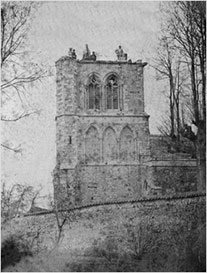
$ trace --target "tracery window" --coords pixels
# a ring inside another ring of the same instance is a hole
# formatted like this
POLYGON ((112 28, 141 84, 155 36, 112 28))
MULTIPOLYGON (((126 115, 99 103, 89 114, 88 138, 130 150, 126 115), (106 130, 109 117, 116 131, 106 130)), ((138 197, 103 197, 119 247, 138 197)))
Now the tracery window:
POLYGON ((107 78, 106 83, 106 87, 105 85, 106 91, 106 108, 109 109, 118 109, 119 105, 119 91, 118 80, 116 76, 115 75, 111 75, 107 78))
POLYGON ((100 109, 101 99, 101 88, 100 81, 97 76, 93 74, 89 79, 88 86, 87 85, 88 93, 88 109, 100 109))

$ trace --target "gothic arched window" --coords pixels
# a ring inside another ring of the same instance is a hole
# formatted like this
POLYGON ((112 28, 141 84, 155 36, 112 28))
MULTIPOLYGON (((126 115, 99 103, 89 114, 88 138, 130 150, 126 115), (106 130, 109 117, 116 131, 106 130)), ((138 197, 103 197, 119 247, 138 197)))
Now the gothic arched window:
POLYGON ((88 90, 88 109, 100 109, 101 99, 101 90, 100 81, 97 76, 93 74, 89 79, 87 88, 88 90))
POLYGON ((115 75, 111 75, 107 78, 105 87, 106 89, 106 109, 118 109, 119 105, 119 91, 118 80, 116 76, 115 75))

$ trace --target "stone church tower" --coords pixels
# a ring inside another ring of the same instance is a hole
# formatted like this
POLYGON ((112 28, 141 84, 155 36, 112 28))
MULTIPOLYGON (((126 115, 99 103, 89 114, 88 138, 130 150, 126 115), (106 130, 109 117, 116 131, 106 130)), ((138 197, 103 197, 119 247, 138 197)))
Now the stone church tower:
POLYGON ((136 62, 127 61, 127 55, 116 51, 118 60, 114 61, 95 60, 92 55, 87 57, 87 53, 80 61, 70 55, 61 58, 56 62, 57 76, 56 82, 57 86, 57 109, 56 124, 57 134, 56 138, 57 152, 57 170, 54 182, 55 196, 61 207, 61 199, 66 204, 79 205, 112 201, 130 200, 138 198, 144 194, 144 183, 148 174, 146 162, 150 160, 150 138, 148 116, 144 110, 144 98, 143 71, 146 64, 140 60, 136 62))

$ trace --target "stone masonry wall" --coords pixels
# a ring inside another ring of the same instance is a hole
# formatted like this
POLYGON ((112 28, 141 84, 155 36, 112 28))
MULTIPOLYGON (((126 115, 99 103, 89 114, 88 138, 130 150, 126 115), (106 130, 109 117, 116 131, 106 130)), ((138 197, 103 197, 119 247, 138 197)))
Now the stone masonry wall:
POLYGON ((142 175, 143 167, 139 166, 130 166, 122 165, 117 166, 111 165, 107 165, 105 166, 85 166, 81 168, 81 173, 80 175, 82 183, 80 188, 82 204, 92 203, 96 203, 102 200, 108 201, 117 200, 127 200, 140 197, 142 196, 142 175))
MULTIPOLYGON (((104 153, 108 147, 110 150, 110 146, 107 147, 107 143, 103 142, 105 141, 104 136, 108 142, 106 133, 108 128, 112 129, 115 140, 115 143, 117 147, 117 158, 114 160, 116 164, 119 164, 123 159, 126 163, 130 161, 134 163, 136 162, 140 162, 141 158, 145 157, 149 159, 150 154, 150 150, 148 121, 148 117, 120 116, 112 116, 108 117, 96 116, 91 116, 89 117, 79 117, 77 121, 78 131, 77 137, 78 147, 78 158, 79 162, 85 163, 89 164, 85 161, 86 148, 86 144, 91 144, 86 142, 87 135, 91 127, 94 127, 97 131, 97 136, 99 140, 100 155, 100 159, 98 163, 110 163, 110 157, 108 160, 104 160, 104 153), (127 128, 129 132, 126 132, 126 139, 131 137, 129 147, 126 146, 128 150, 133 148, 133 153, 132 158, 126 158, 126 162, 123 157, 120 156, 120 145, 127 145, 127 139, 125 141, 125 136, 123 130, 127 128), (122 139, 126 143, 121 143, 122 139)), ((90 142, 93 146, 94 141, 90 142)))
MULTIPOLYGON (((159 230, 169 228, 172 232, 177 225, 181 229, 187 232, 191 229, 196 227, 205 223, 206 215, 206 201, 205 194, 196 195, 182 195, 174 197, 167 197, 160 199, 142 199, 131 202, 125 202, 110 204, 94 205, 94 206, 78 208, 72 213, 74 219, 67 221, 63 229, 63 236, 58 248, 63 251, 76 250, 83 252, 93 244, 94 240, 103 240, 109 236, 114 238, 121 233, 123 236, 123 229, 126 224, 132 227, 137 225, 141 222, 147 225, 151 224, 159 226, 159 230)), ((21 218, 14 219, 12 224, 1 234, 5 238, 5 231, 11 233, 18 234, 22 234, 30 241, 34 240, 33 245, 34 249, 50 250, 54 248, 58 234, 56 220, 53 213, 38 215, 32 215, 21 218)))
POLYGON ((148 116, 144 111, 143 72, 144 63, 127 63, 100 61, 95 62, 70 60, 68 57, 63 57, 56 62, 57 74, 57 161, 59 168, 59 179, 54 180, 55 197, 63 204, 68 205, 72 202, 75 204, 81 204, 91 201, 92 203, 102 200, 117 200, 131 198, 136 198, 141 196, 142 189, 147 167, 141 166, 142 160, 146 161, 150 157, 149 142, 149 131, 148 116), (87 108, 87 86, 89 77, 94 73, 101 83, 101 105, 100 109, 92 110, 87 108), (119 109, 106 109, 106 93, 105 86, 107 77, 112 74, 118 77, 120 105, 119 109), (119 172, 122 174, 121 180, 119 172))
POLYGON ((61 57, 56 63, 56 84, 57 90, 56 94, 57 98, 56 104, 57 102, 57 116, 63 115, 66 114, 74 114, 77 108, 76 92, 74 92, 77 88, 77 72, 78 74, 77 62, 75 61, 70 60, 66 57, 61 57))
POLYGON ((170 193, 189 192, 197 190, 197 176, 196 160, 192 158, 191 154, 186 153, 182 152, 170 152, 168 145, 169 140, 165 137, 159 136, 150 136, 150 140, 151 160, 146 164, 150 167, 152 180, 154 186, 160 188, 160 194, 164 195, 170 193))
POLYGON ((197 180, 196 173, 197 175, 196 163, 195 161, 189 162, 191 161, 158 161, 156 162, 152 162, 152 165, 151 165, 153 181, 154 185, 161 188, 161 193, 162 195, 170 193, 192 192, 197 190, 197 180))
POLYGON ((148 115, 144 111, 143 68, 147 63, 126 63, 107 61, 82 61, 72 60, 65 56, 56 62, 57 72, 57 115, 56 119, 57 127, 57 163, 59 170, 59 179, 54 180, 55 197, 65 208, 73 202, 74 205, 97 202, 101 200, 110 201, 131 199, 149 195, 164 195, 168 193, 196 191, 196 164, 187 153, 169 153, 167 145, 162 137, 150 136, 148 115), (106 78, 112 74, 118 77, 120 104, 119 109, 106 109, 106 78), (87 88, 89 77, 94 74, 99 78, 101 103, 100 109, 87 109, 87 88))
MULTIPOLYGON (((74 176, 70 173, 75 172, 76 181, 77 191, 75 194, 76 201, 81 203, 90 201, 93 202, 100 200, 117 200, 131 198, 136 198, 141 196, 146 171, 146 167, 141 165, 143 161, 149 160, 150 156, 149 141, 148 119, 145 117, 107 117, 104 119, 101 117, 71 117, 65 116, 65 142, 68 143, 67 136, 67 132, 75 126, 75 129, 72 135, 72 145, 68 144, 64 145, 62 155, 65 155, 60 158, 62 169, 68 169, 68 174, 65 180, 68 189, 73 187, 74 176), (114 142, 111 144, 112 136, 106 137, 105 132, 109 129, 114 135, 114 142), (92 132, 87 139, 87 133, 93 128, 92 132), (127 133, 125 138, 122 133, 124 129, 127 133), (74 156, 74 162, 70 161, 71 156, 74 156), (70 151, 70 154, 64 153, 64 151, 70 151), (71 124, 72 118, 76 121, 71 124), (69 146, 77 148, 72 150, 69 146), (75 168, 77 161, 79 167, 75 168), (110 152, 114 149, 115 154, 110 152), (128 152, 131 148, 131 153, 128 152)), ((64 175, 63 182, 64 184, 64 175)))
MULTIPOLYGON (((78 112, 80 113, 95 114, 90 110, 86 110, 84 105, 85 101, 86 92, 85 87, 87 83, 88 78, 93 72, 97 75, 100 80, 102 84, 102 95, 104 100, 104 87, 106 78, 111 74, 117 75, 119 79, 120 86, 123 86, 123 99, 124 103, 123 107, 122 112, 125 113, 137 114, 144 113, 144 103, 143 80, 143 63, 135 63, 131 64, 127 63, 111 62, 104 61, 90 62, 85 61, 78 64, 79 66, 78 82, 79 96, 80 96, 78 112)), ((101 115, 109 114, 110 110, 105 111, 105 110, 102 104, 101 115)), ((112 113, 120 111, 117 110, 111 110, 112 113)))

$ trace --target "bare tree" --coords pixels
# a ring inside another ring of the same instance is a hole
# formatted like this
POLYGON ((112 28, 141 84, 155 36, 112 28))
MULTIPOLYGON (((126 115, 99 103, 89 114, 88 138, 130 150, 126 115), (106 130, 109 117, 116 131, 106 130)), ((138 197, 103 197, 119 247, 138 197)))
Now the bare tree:
POLYGON ((175 132, 174 117, 174 95, 173 95, 175 91, 174 80, 172 59, 173 51, 173 45, 166 36, 163 36, 160 40, 160 47, 157 54, 158 56, 154 61, 155 63, 153 67, 157 70, 160 75, 159 79, 167 79, 169 82, 169 100, 170 120, 171 126, 170 131, 170 135, 174 137, 175 132))
POLYGON ((181 124, 180 111, 180 105, 186 91, 184 87, 186 83, 188 76, 186 73, 186 69, 183 64, 180 55, 172 38, 167 36, 167 33, 163 32, 163 34, 159 41, 159 46, 157 50, 157 57, 155 57, 151 66, 157 71, 158 75, 157 80, 164 80, 168 83, 168 87, 165 93, 167 96, 169 103, 169 120, 163 121, 161 131, 165 132, 165 134, 169 136, 173 139, 175 138, 179 143, 180 135, 180 128, 181 124))
POLYGON ((206 100, 205 96, 206 80, 205 74, 206 64, 206 1, 174 1, 165 4, 167 7, 166 11, 167 17, 165 23, 167 32, 170 38, 176 41, 176 47, 179 51, 186 64, 190 78, 190 87, 192 104, 193 114, 193 119, 192 123, 196 126, 198 130, 194 139, 196 147, 196 152, 198 175, 198 186, 199 190, 205 189, 206 169, 205 171, 206 153, 206 141, 205 137, 206 127, 206 100))
POLYGON ((198 172, 199 189, 205 189, 206 171, 205 167, 206 157, 206 108, 206 100, 205 96, 206 82, 205 72, 206 66, 206 2, 201 1, 195 2, 187 2, 179 1, 175 6, 172 15, 173 20, 170 21, 171 35, 176 39, 184 53, 188 61, 191 80, 191 86, 193 106, 194 115, 194 119, 193 123, 197 126, 198 130, 196 137, 196 149, 198 172))
POLYGON ((175 39, 178 43, 179 47, 184 55, 189 66, 189 70, 191 77, 191 86, 193 98, 193 105, 196 124, 202 119, 200 118, 205 119, 206 104, 205 97, 205 91, 206 81, 205 77, 206 57, 206 3, 203 1, 179 1, 172 4, 171 15, 169 19, 169 28, 171 37, 175 39), (202 101, 201 110, 199 103, 202 101), (201 86, 202 93, 198 88, 201 86))
POLYGON ((19 184, 15 184, 10 187, 9 187, 5 185, 7 184, 3 183, 1 191, 1 214, 2 220, 6 222, 7 221, 20 215, 21 214, 26 212, 30 207, 34 205, 35 202, 39 195, 42 188, 36 190, 31 186, 23 185, 19 184))
POLYGON ((63 208, 65 204, 63 199, 60 205, 60 202, 57 206, 57 203, 51 195, 49 195, 48 198, 49 204, 48 202, 49 207, 53 212, 55 216, 57 227, 58 232, 57 236, 55 240, 55 245, 57 245, 60 241, 63 235, 65 225, 68 224, 68 225, 76 219, 76 214, 74 210, 70 209, 71 208, 65 209, 63 208))
MULTIPOLYGON (((1 85, 2 95, 1 99, 2 107, 2 113, 1 120, 5 122, 15 122, 21 119, 29 116, 35 113, 37 114, 40 112, 28 109, 27 102, 25 98, 29 88, 33 83, 37 82, 51 74, 46 65, 36 62, 29 47, 28 40, 28 34, 31 27, 31 23, 40 4, 37 2, 30 2, 4 1, 1 6, 1 74, 2 80, 1 85), (15 112, 14 116, 10 111, 8 119, 8 113, 4 110, 9 102, 13 102, 15 112), (20 111, 17 111, 18 107, 20 111)), ((3 147, 14 151, 15 153, 18 149, 13 148, 8 145, 4 144, 3 147)))

